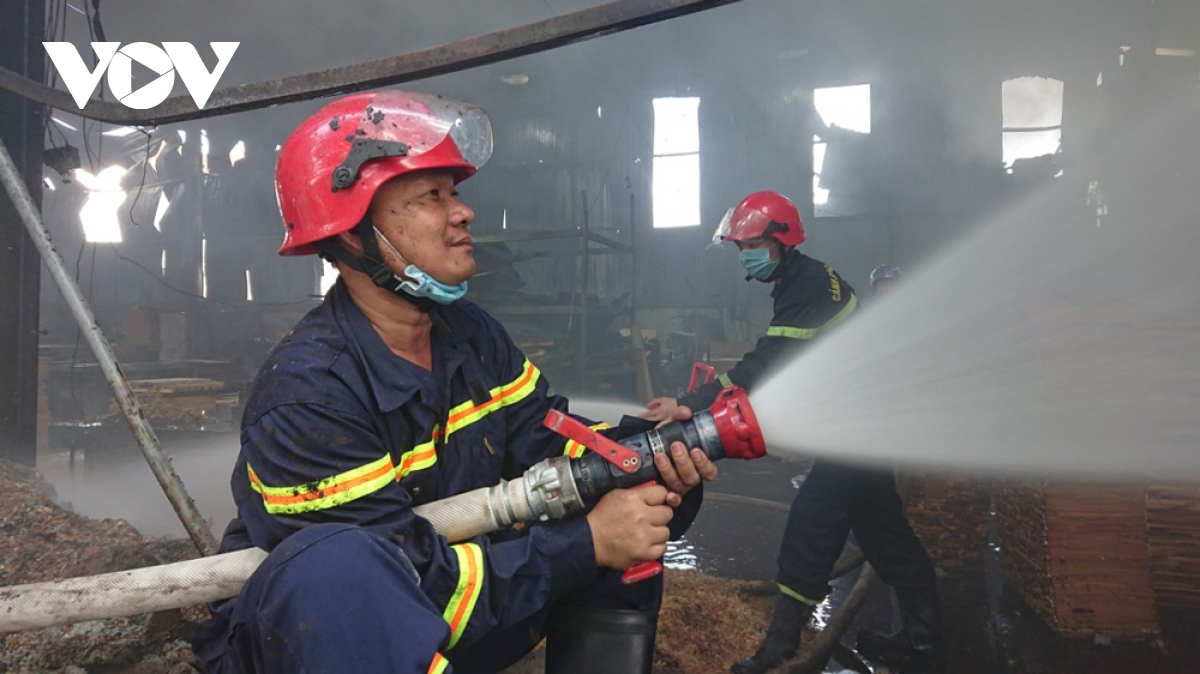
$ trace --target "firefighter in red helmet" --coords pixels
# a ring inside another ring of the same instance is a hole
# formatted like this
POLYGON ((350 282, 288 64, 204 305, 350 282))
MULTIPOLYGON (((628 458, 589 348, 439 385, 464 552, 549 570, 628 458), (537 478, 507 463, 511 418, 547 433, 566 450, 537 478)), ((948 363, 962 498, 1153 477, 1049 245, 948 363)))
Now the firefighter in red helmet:
POLYGON ((853 289, 833 268, 800 252, 796 247, 807 239, 798 209, 787 196, 771 191, 760 191, 749 195, 727 212, 719 224, 713 238, 714 245, 729 241, 735 244, 747 281, 754 280, 773 285, 774 316, 766 334, 742 360, 716 382, 704 386, 683 399, 659 398, 652 401, 644 417, 657 421, 668 420, 681 404, 698 409, 708 406, 722 386, 733 384, 752 389, 779 360, 845 320, 857 309, 858 301, 853 289))
MULTIPOLYGON (((609 659, 560 664, 573 674, 606 671, 648 672, 662 578, 626 587, 619 579, 626 566, 662 556, 669 536, 681 534, 699 507, 700 483, 717 475, 711 460, 676 443, 673 462, 658 465, 664 486, 610 492, 582 516, 513 528, 451 544, 412 508, 519 476, 543 458, 582 451, 541 424, 550 409, 566 410, 566 399, 549 394, 547 381, 492 317, 463 297, 475 268, 470 227, 475 213, 458 197, 457 184, 474 174, 491 152, 490 122, 480 108, 428 94, 385 91, 351 95, 328 104, 302 123, 283 144, 276 172, 277 195, 286 230, 281 255, 320 254, 338 267, 340 280, 269 354, 248 394, 241 432, 242 447, 230 481, 238 512, 222 539, 222 552, 257 546, 270 553, 236 597, 210 606, 211 617, 193 636, 193 648, 205 673, 272 674, 307 672, 426 674, 500 672, 535 647, 555 611, 568 616, 572 627, 560 652, 585 654, 597 646, 588 639, 618 639, 609 659), (628 628, 622 635, 598 628, 615 621, 628 628)), ((616 437, 651 427, 647 421, 628 419, 604 434, 616 437)))
MULTIPOLYGON (((777 582, 780 590, 766 637, 756 653, 731 666, 734 674, 763 674, 794 656, 811 613, 829 592, 828 577, 851 532, 880 576, 896 589, 908 630, 899 639, 889 640, 891 663, 903 665, 902 672, 941 670, 940 616, 935 598, 933 565, 905 518, 892 471, 845 464, 821 458, 814 462, 791 506, 780 550, 777 582)), ((678 398, 660 398, 652 401, 644 417, 660 422, 670 418, 679 408, 702 409, 710 405, 721 387, 734 383, 752 392, 766 377, 853 314, 859 304, 853 288, 829 265, 802 254, 796 247, 807 239, 796 204, 778 192, 764 191, 747 196, 724 216, 715 233, 714 243, 734 242, 747 278, 773 284, 774 314, 766 333, 736 365, 716 381, 678 398)))

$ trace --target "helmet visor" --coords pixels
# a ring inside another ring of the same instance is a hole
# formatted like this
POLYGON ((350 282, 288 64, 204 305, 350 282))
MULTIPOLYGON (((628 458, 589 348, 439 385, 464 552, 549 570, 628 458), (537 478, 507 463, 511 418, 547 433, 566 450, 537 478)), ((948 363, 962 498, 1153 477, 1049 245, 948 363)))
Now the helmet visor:
POLYGON ((426 93, 387 90, 376 93, 355 132, 372 139, 403 143, 408 146, 407 156, 415 157, 436 147, 449 135, 465 160, 477 169, 483 166, 492 154, 493 140, 489 117, 483 109, 470 104, 426 93))
POLYGON ((735 208, 729 208, 721 220, 714 233, 711 246, 718 246, 724 242, 730 233, 733 215, 735 208))

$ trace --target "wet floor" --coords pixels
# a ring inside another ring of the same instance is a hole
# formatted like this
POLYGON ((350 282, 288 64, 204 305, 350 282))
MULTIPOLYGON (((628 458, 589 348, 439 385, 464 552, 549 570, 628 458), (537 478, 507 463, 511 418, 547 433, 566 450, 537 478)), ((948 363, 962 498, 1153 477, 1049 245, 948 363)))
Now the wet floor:
MULTIPOLYGON (((950 671, 956 674, 1173 674, 1200 673, 1200 610, 1159 609, 1162 633, 1142 642, 1097 643, 1090 639, 1059 639, 1003 585, 993 551, 985 568, 957 572, 939 579, 950 671)), ((792 479, 803 472, 805 463, 766 458, 751 462, 722 462, 720 479, 709 487, 704 507, 686 537, 673 547, 666 562, 678 568, 695 568, 707 574, 747 580, 772 581, 787 508, 796 490, 792 479)), ((59 500, 91 518, 124 518, 146 535, 183 537, 183 529, 136 446, 132 444, 72 456, 66 449, 46 452, 39 456, 39 471, 56 488, 59 500)), ((236 432, 160 432, 160 440, 199 509, 218 537, 234 511, 229 495, 229 475, 238 449, 236 432)), ((876 628, 893 622, 887 588, 881 586, 858 621, 876 628)), ((837 582, 824 613, 834 609, 854 581, 853 574, 837 582)), ((865 671, 848 657, 846 662, 831 661, 826 672, 865 671)), ((853 648, 856 625, 843 637, 843 645, 853 648)))

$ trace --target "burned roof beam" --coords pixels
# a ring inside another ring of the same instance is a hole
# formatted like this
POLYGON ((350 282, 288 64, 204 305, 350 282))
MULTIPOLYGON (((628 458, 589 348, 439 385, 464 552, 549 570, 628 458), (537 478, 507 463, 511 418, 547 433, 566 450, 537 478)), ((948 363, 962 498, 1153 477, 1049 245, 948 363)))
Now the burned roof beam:
POLYGON ((618 0, 610 3, 519 27, 399 55, 300 75, 225 88, 213 93, 204 109, 197 109, 190 96, 172 97, 148 111, 130 109, 116 102, 90 101, 84 110, 78 109, 70 95, 0 67, 0 88, 51 107, 72 112, 91 119, 115 124, 149 126, 218 116, 276 105, 397 84, 455 72, 519 57, 733 3, 740 0, 618 0))

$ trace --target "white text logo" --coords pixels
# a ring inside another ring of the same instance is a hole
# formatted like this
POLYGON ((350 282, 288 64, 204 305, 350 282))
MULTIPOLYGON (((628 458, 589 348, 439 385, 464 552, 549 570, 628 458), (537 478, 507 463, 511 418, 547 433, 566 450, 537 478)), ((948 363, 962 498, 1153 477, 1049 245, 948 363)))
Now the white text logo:
POLYGON ((161 47, 147 42, 134 42, 121 47, 120 42, 91 42, 98 62, 94 70, 88 69, 74 44, 67 42, 42 42, 77 106, 83 109, 106 70, 109 88, 122 104, 132 109, 149 109, 163 102, 173 89, 177 71, 198 109, 203 108, 238 47, 240 42, 209 42, 219 61, 210 73, 191 42, 163 42, 161 47), (158 74, 156 79, 133 92, 132 85, 132 65, 134 61, 158 74))

